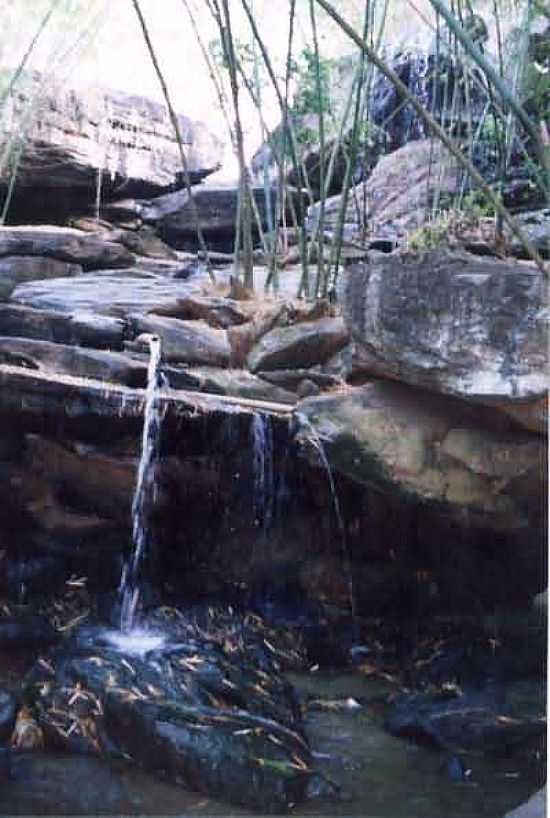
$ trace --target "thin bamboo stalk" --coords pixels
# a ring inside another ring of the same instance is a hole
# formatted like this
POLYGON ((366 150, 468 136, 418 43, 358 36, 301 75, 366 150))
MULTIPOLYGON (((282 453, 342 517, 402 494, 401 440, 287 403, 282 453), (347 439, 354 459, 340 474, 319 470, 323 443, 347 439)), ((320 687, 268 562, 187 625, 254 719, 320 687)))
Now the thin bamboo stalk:
POLYGON ((196 205, 192 191, 188 165, 184 150, 182 137, 178 119, 169 94, 168 89, 155 52, 149 33, 148 28, 139 5, 139 0, 131 0, 138 19, 150 57, 153 66, 160 84, 172 124, 176 136, 183 173, 185 187, 188 194, 191 211, 199 244, 202 252, 210 279, 214 284, 216 280, 209 257, 209 253, 200 222, 196 205))
POLYGON ((544 275, 548 276, 547 266, 529 238, 519 226, 516 221, 499 200, 473 164, 451 140, 429 112, 422 106, 396 74, 356 32, 341 16, 327 0, 315 0, 322 7, 352 41, 365 51, 371 61, 392 83, 400 93, 408 99, 411 105, 429 128, 470 174, 495 209, 501 213, 504 220, 513 234, 519 240, 530 257, 536 264, 544 275))

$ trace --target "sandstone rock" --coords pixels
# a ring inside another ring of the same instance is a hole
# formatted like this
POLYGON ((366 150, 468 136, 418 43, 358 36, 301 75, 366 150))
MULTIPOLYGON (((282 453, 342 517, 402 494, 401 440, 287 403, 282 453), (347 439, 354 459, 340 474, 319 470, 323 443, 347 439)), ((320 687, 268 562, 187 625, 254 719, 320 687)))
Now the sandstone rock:
POLYGON ((0 227, 0 256, 40 256, 80 265, 84 270, 129 267, 134 263, 134 256, 126 248, 115 242, 104 238, 101 234, 95 234, 71 228, 46 225, 34 226, 28 224, 9 227, 0 227))
POLYGON ((213 394, 224 395, 271 402, 293 404, 297 401, 294 394, 286 389, 268 382, 252 374, 246 370, 226 369, 214 367, 197 367, 182 369, 177 369, 170 367, 164 371, 171 387, 178 389, 190 389, 213 394))
POLYGON ((332 466, 355 481, 432 506, 471 524, 495 529, 520 528, 529 525, 529 514, 538 514, 544 494, 546 447, 540 439, 526 432, 496 431, 491 410, 469 406, 460 400, 427 392, 387 381, 375 381, 369 385, 351 390, 347 393, 310 399, 299 404, 295 413, 304 419, 312 425, 323 444, 332 466))
POLYGON ((162 344, 162 359, 168 362, 182 362, 210 366, 228 366, 230 358, 230 348, 225 331, 213 329, 201 321, 185 321, 150 314, 146 316, 134 315, 130 317, 134 337, 142 333, 154 333, 160 336, 162 344))
POLYGON ((29 338, 57 343, 100 348, 122 349, 125 327, 121 319, 81 312, 70 314, 31 308, 9 303, 0 305, 0 336, 29 338))
POLYGON ((12 301, 30 307, 72 314, 80 312, 102 316, 124 316, 129 313, 144 312, 172 307, 192 291, 197 289, 209 279, 206 273, 194 275, 190 281, 170 278, 145 271, 138 268, 128 270, 88 273, 72 279, 69 286, 67 279, 52 279, 47 282, 36 282, 20 285, 12 294, 12 301))
MULTIPOLYGON (((447 153, 445 148, 428 139, 412 142, 381 158, 368 179, 355 187, 349 198, 345 218, 346 235, 352 237, 356 234, 360 235, 364 225, 368 224, 370 233, 378 237, 400 237, 427 221, 436 190, 444 197, 452 194, 457 190, 460 177, 455 160, 447 153), (440 176, 439 169, 440 165, 444 168, 440 176)), ((340 195, 327 199, 325 207, 325 228, 331 230, 336 228, 340 204, 340 195)), ((316 219, 319 206, 317 203, 308 210, 308 225, 312 225, 316 219)))
POLYGON ((210 327, 226 329, 232 326, 243 324, 250 320, 252 310, 246 308, 243 303, 227 297, 211 295, 205 295, 197 293, 187 296, 171 308, 163 310, 155 310, 155 313, 184 320, 203 319, 210 327))
POLYGON ((329 358, 347 343, 348 335, 343 320, 339 318, 322 318, 322 319, 301 323, 288 327, 276 328, 264 335, 248 355, 248 366, 251 371, 302 368, 306 368, 321 363, 329 358))
POLYGON ((0 259, 0 300, 8 300, 16 287, 23 282, 74 276, 82 273, 82 269, 79 265, 53 259, 43 258, 39 256, 7 256, 0 259))
POLYGON ((345 318, 355 345, 359 366, 370 375, 392 378, 475 402, 498 406, 532 430, 542 430, 548 384, 547 369, 547 334, 545 304, 545 282, 541 273, 531 265, 478 257, 466 253, 437 250, 418 257, 372 253, 370 263, 351 266, 344 275, 343 294, 345 318))
MULTIPOLYGON (((81 191, 90 203, 95 199, 97 172, 102 169, 102 194, 108 197, 124 191, 125 195, 155 195, 172 189, 174 184, 182 184, 182 170, 177 139, 166 107, 146 98, 98 88, 77 92, 62 87, 51 78, 44 78, 37 74, 26 73, 6 102, 0 135, 0 143, 4 143, 15 133, 19 133, 31 105, 34 113, 26 129, 26 139, 18 169, 17 190, 25 192, 28 200, 28 190, 81 191)), ((179 115, 179 124, 191 180, 197 182, 221 166, 222 145, 207 129, 204 124, 179 115)))
POLYGON ((0 336, 0 363, 8 364, 42 370, 53 373, 59 373, 81 378, 89 378, 111 382, 115 382, 135 387, 144 387, 146 383, 146 364, 138 362, 119 352, 88 349, 41 340, 4 337, 0 336))

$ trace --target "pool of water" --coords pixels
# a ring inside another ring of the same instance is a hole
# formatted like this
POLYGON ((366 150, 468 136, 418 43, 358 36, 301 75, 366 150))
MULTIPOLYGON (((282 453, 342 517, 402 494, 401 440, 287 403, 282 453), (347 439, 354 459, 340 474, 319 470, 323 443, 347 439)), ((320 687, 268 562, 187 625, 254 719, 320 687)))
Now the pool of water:
MULTIPOLYGON (((469 773, 464 780, 453 781, 443 769, 447 758, 445 752, 426 749, 388 735, 382 728, 377 699, 392 690, 391 682, 369 679, 355 672, 288 674, 303 700, 310 702, 305 715, 307 731, 319 771, 342 788, 338 799, 315 799, 296 807, 292 814, 299 816, 362 816, 369 818, 502 818, 508 811, 524 801, 541 785, 540 772, 528 764, 509 758, 461 757, 469 773), (311 700, 350 700, 344 710, 317 709, 311 700)), ((112 764, 92 758, 56 756, 50 753, 24 753, 13 758, 11 779, 0 784, 0 815, 189 815, 251 815, 250 811, 187 792, 120 761, 112 764)), ((13 665, 5 660, 0 666, 0 685, 14 687, 13 665)))

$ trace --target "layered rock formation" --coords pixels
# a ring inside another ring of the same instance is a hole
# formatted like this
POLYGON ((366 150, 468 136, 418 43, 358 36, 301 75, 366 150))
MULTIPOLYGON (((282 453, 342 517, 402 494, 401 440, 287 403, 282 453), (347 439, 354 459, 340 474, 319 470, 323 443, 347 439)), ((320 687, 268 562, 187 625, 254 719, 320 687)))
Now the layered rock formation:
MULTIPOLYGON (((99 177, 102 196, 109 199, 132 195, 148 196, 161 194, 184 185, 178 144, 168 112, 164 106, 145 98, 97 88, 90 89, 85 93, 77 93, 60 85, 50 77, 28 73, 15 87, 5 105, 0 142, 4 147, 24 132, 25 140, 21 156, 5 169, 0 184, 6 191, 12 171, 16 171, 16 192, 11 212, 14 219, 33 217, 51 221, 53 213, 61 217, 84 211, 94 204, 99 177)), ((196 183, 219 168, 222 160, 222 145, 203 124, 179 115, 178 123, 191 180, 196 183)))

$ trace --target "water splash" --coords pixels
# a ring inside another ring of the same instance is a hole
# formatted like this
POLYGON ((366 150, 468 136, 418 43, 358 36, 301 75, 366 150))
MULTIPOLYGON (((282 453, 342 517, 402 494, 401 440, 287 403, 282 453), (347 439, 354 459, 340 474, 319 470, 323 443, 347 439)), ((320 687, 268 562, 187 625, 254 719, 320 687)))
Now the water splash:
POLYGON ((274 504, 274 451, 273 428, 271 416, 258 413, 254 413, 251 427, 253 451, 254 486, 254 513, 256 518, 261 525, 265 534, 272 523, 274 504))
POLYGON ((132 505, 132 529, 133 549, 123 568, 119 589, 121 600, 121 610, 120 627, 123 632, 129 633, 134 626, 140 599, 140 570, 149 538, 149 509, 155 498, 156 486, 155 482, 162 414, 156 399, 160 380, 161 343, 159 336, 152 335, 145 337, 151 351, 148 368, 141 453, 132 505))
POLYGON ((356 619, 356 610, 352 568, 344 520, 332 470, 325 449, 317 431, 308 418, 301 413, 297 413, 297 417, 301 426, 307 433, 307 439, 313 446, 317 453, 319 461, 327 476, 332 499, 334 512, 340 535, 344 568, 348 590, 352 619, 356 619))

